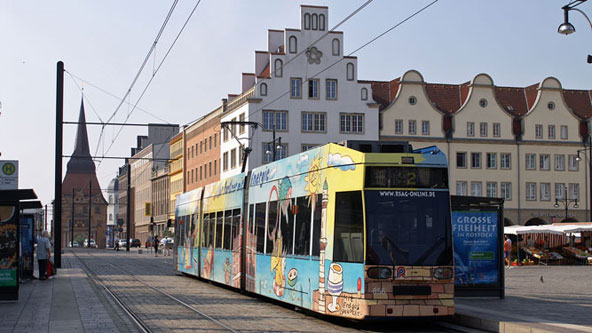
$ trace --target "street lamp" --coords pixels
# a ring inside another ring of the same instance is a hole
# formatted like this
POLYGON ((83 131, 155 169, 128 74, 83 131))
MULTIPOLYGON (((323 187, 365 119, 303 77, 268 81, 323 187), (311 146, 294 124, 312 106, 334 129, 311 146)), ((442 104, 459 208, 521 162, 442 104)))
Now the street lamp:
POLYGON ((571 203, 574 203, 573 208, 577 209, 578 207, 579 209, 578 200, 579 199, 558 199, 556 198, 554 206, 556 208, 560 207, 559 206, 559 202, 563 203, 565 207, 565 217, 566 221, 568 217, 568 208, 571 203))
POLYGON ((277 138, 278 139, 273 138, 273 139, 269 144, 271 145, 267 148, 270 148, 274 150, 272 151, 268 150, 267 149, 265 153, 267 156, 272 155, 272 161, 276 161, 277 159, 277 152, 279 151, 281 157, 281 152, 283 148, 281 142, 281 137, 277 138), (277 141, 277 146, 276 144, 277 141))
MULTIPOLYGON (((576 31, 575 27, 569 22, 569 11, 573 10, 578 12, 582 14, 586 19, 592 28, 592 22, 585 13, 581 10, 575 7, 587 1, 588 0, 572 0, 571 2, 563 7, 562 8, 564 12, 564 21, 558 28, 557 32, 561 34, 568 35, 572 34, 576 31)), ((592 64, 592 55, 587 55, 587 62, 592 64)))

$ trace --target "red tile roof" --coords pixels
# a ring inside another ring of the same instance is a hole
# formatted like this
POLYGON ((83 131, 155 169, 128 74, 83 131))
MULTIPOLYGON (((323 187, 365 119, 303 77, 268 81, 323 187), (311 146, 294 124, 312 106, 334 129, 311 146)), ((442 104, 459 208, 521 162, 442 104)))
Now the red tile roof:
POLYGON ((260 78, 270 78, 270 64, 268 63, 266 67, 263 70, 258 76, 260 78))
POLYGON ((442 112, 450 114, 455 112, 459 109, 461 105, 461 101, 460 86, 452 84, 437 84, 425 83, 425 89, 429 99, 431 100, 436 108, 442 112))
POLYGON ((568 90, 564 89, 563 94, 565 101, 570 109, 580 118, 585 119, 592 117, 592 97, 590 91, 582 90, 568 90))
POLYGON ((540 84, 536 83, 525 88, 525 90, 528 106, 527 104, 529 110, 530 109, 534 106, 534 103, 538 94, 538 90, 537 90, 539 85, 540 84))
POLYGON ((495 96, 497 100, 503 108, 515 117, 523 115, 527 113, 529 109, 527 102, 525 91, 525 88, 509 87, 495 87, 495 96))
POLYGON ((461 105, 465 103, 468 97, 469 92, 470 88, 469 89, 470 82, 466 82, 460 86, 460 91, 461 105))

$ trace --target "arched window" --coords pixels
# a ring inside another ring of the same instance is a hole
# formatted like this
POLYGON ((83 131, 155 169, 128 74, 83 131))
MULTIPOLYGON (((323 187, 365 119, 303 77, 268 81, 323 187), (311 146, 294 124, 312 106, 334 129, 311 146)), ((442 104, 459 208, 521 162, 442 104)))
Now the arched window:
POLYGON ((260 95, 263 96, 267 96, 267 88, 268 88, 266 83, 262 83, 260 86, 260 95))
POLYGON ((346 70, 347 74, 347 80, 354 80, 354 67, 353 63, 348 63, 347 66, 346 70))
POLYGON ((319 14, 319 30, 324 31, 325 29, 325 15, 323 14, 319 14))
POLYGON ((304 28, 305 30, 309 30, 310 28, 310 14, 306 13, 304 16, 304 28))
POLYGON ((339 39, 335 38, 332 42, 332 54, 335 56, 339 56, 340 54, 340 43, 339 39))
POLYGON ((318 18, 317 14, 312 14, 312 30, 317 30, 318 26, 318 18))
POLYGON ((296 53, 297 51, 297 38, 294 36, 290 36, 289 39, 289 52, 292 53, 296 53))
POLYGON ((282 60, 278 59, 276 59, 274 65, 274 69, 275 77, 282 77, 283 72, 282 65, 283 67, 283 63, 282 60))
POLYGON ((367 88, 362 88, 361 91, 361 99, 363 100, 367 100, 368 98, 368 92, 367 88))

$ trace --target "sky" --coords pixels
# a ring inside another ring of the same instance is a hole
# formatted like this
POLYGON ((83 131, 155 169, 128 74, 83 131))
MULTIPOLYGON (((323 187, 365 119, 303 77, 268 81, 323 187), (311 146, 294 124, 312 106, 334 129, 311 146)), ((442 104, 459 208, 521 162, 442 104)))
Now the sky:
MULTIPOLYGON (((115 112, 120 100, 112 96, 123 97, 147 54, 174 0, 99 0, 20 1, 0 0, 0 160, 19 160, 19 188, 33 188, 44 205, 53 201, 55 136, 56 62, 63 61, 66 69, 64 93, 64 121, 77 121, 83 92, 87 121, 106 121, 115 112)), ((592 53, 592 28, 581 13, 570 11, 570 20, 577 32, 567 37, 556 32, 563 19, 562 7, 569 0, 506 0, 486 1, 464 0, 440 0, 426 10, 354 54, 358 59, 358 78, 362 80, 393 80, 412 68, 421 72, 427 82, 456 84, 469 81, 480 73, 489 73, 496 85, 522 87, 537 83, 550 76, 556 77, 566 89, 592 89, 592 64, 586 64, 586 56, 592 53)), ((123 104, 111 121, 122 122, 128 115, 131 123, 165 122, 183 125, 215 109, 227 94, 240 93, 242 72, 254 72, 254 50, 266 50, 268 29, 300 28, 300 4, 329 6, 328 28, 332 27, 359 8, 366 0, 303 1, 287 0, 201 0, 194 14, 138 104, 139 109, 123 104)), ((417 0, 374 0, 337 29, 344 32, 344 53, 347 55, 433 1, 417 0)), ((154 52, 126 101, 134 105, 198 0, 179 0, 154 52)), ((100 141, 100 126, 88 126, 92 155, 127 156, 138 135, 147 135, 147 128, 138 127, 119 128, 111 126, 106 128, 100 141)), ((104 160, 97 166, 97 174, 103 190, 116 175, 122 160, 104 160)), ((63 155, 70 155, 74 149, 75 125, 64 125, 63 155)), ((592 17, 592 0, 577 7, 592 17)), ((64 176, 68 159, 64 157, 64 176)))

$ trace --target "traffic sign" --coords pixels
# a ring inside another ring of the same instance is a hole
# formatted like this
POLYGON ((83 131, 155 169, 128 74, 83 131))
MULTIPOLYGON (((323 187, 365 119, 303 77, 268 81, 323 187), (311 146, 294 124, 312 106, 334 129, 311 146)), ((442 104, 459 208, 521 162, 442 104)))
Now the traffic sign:
POLYGON ((3 161, 0 161, 0 190, 18 189, 18 161, 14 160, 7 160, 3 161))

